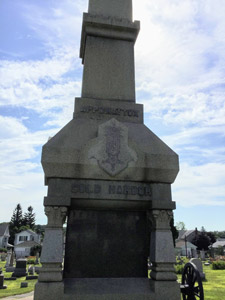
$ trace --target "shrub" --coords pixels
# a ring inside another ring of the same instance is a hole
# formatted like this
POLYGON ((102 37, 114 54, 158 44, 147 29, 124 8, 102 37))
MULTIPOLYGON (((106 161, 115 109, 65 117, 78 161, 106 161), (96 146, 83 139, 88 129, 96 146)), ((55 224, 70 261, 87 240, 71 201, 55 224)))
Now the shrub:
POLYGON ((218 260, 220 261, 214 261, 212 264, 212 269, 215 270, 224 270, 225 268, 225 261, 218 260))
POLYGON ((2 252, 7 253, 7 249, 3 248, 0 248, 0 254, 2 252))
POLYGON ((175 270, 176 274, 182 274, 184 267, 184 265, 175 265, 175 270))
POLYGON ((35 264, 35 259, 28 259, 27 262, 27 264, 35 264))

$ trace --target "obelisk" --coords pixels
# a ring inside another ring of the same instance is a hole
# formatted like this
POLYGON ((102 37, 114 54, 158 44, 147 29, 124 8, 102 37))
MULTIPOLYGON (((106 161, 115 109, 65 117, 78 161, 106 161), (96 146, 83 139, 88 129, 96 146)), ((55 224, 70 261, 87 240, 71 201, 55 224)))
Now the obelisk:
POLYGON ((84 65, 81 97, 75 99, 75 108, 72 120, 43 146, 42 161, 48 193, 44 200, 45 211, 48 218, 41 258, 42 267, 35 290, 35 300, 69 300, 73 299, 86 300, 122 300, 180 300, 180 294, 174 270, 175 257, 170 222, 175 204, 172 200, 171 188, 179 169, 178 156, 143 124, 143 105, 135 103, 134 45, 140 28, 139 22, 132 19, 132 0, 89 0, 88 14, 84 12, 81 39, 80 56, 84 65), (65 253, 64 248, 63 224, 67 218, 65 253), (148 257, 152 265, 149 279, 147 265, 148 257))

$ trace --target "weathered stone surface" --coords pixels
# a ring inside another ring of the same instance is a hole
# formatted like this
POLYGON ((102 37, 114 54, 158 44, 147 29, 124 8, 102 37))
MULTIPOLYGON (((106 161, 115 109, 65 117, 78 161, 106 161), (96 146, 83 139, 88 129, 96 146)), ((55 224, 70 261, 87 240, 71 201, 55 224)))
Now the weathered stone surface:
POLYGON ((75 107, 74 118, 89 119, 100 121, 109 120, 112 118, 116 118, 118 121, 127 122, 138 123, 143 124, 143 104, 136 104, 128 102, 121 102, 110 100, 91 99, 85 98, 75 98, 75 107))
POLYGON ((37 284, 35 286, 34 296, 34 300, 55 300, 57 299, 64 300, 64 286, 63 282, 56 282, 58 283, 52 282, 37 282, 37 284))
POLYGON ((201 260, 197 258, 193 258, 189 261, 194 264, 198 270, 202 279, 205 279, 205 273, 203 272, 203 268, 201 260))
POLYGON ((107 211, 100 211, 78 210, 72 207, 69 214, 68 223, 65 261, 64 278, 77 278, 128 277, 147 277, 147 258, 149 254, 149 242, 150 234, 148 226, 146 212, 107 211))
POLYGON ((90 0, 88 13, 84 14, 83 21, 80 54, 84 66, 82 90, 82 97, 76 100, 73 120, 69 123, 43 146, 42 163, 48 188, 48 194, 44 201, 48 222, 41 259, 42 265, 38 282, 35 288, 35 300, 72 300, 102 299, 113 300, 180 300, 180 293, 173 266, 175 259, 172 237, 169 224, 175 204, 171 197, 171 184, 175 179, 179 170, 178 156, 143 124, 143 106, 135 104, 134 63, 134 46, 139 30, 139 22, 132 22, 132 0, 90 0), (62 273, 63 252, 62 227, 68 211, 64 272, 62 273), (148 271, 147 264, 148 256, 150 256, 151 269, 151 281, 147 277, 148 271))
POLYGON ((89 5, 88 12, 95 15, 101 15, 119 18, 123 18, 128 19, 132 22, 132 0, 122 0, 124 1, 116 0, 89 0, 89 5))
POLYGON ((21 283, 20 287, 23 288, 24 288, 28 287, 28 283, 26 282, 21 282, 21 283))
POLYGON ((12 277, 23 277, 27 275, 26 266, 27 268, 27 260, 25 259, 18 259, 16 262, 16 267, 12 275, 12 277))
POLYGON ((96 145, 100 121, 83 119, 74 119, 55 136, 48 141, 48 143, 44 145, 42 155, 42 164, 46 175, 46 179, 55 177, 62 178, 81 178, 85 179, 116 180, 142 181, 151 182, 172 183, 175 179, 179 170, 178 165, 178 156, 146 127, 142 124, 130 123, 124 123, 128 130, 128 146, 137 154, 137 161, 131 161, 126 168, 114 176, 109 174, 103 169, 99 165, 96 159, 91 160, 89 156, 89 152, 94 145, 96 145))

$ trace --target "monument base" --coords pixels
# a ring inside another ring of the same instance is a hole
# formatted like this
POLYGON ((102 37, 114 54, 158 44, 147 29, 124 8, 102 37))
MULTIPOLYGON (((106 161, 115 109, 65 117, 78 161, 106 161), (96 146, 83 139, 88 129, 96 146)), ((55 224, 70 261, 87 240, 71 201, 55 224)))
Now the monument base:
POLYGON ((62 282, 37 282, 36 286, 35 284, 34 300, 62 300, 65 298, 63 297, 64 291, 64 283, 62 282))
POLYGON ((149 280, 148 278, 78 278, 74 279, 64 279, 64 282, 48 283, 38 282, 35 287, 34 300, 54 300, 52 299, 69 300, 73 299, 80 300, 161 300, 159 299, 168 300, 180 300, 180 292, 179 285, 175 280, 174 282, 149 280))

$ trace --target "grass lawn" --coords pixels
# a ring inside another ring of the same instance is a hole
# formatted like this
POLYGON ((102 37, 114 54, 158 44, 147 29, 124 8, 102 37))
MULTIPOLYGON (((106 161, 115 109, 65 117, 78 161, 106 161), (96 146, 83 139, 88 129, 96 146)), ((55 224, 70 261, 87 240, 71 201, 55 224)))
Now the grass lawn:
MULTIPOLYGON (((204 270, 206 276, 206 280, 204 282, 203 280, 204 298, 206 300, 225 300, 225 270, 213 270, 212 271, 211 266, 203 266, 203 270, 204 270)), ((178 280, 180 283, 181 279, 181 275, 178 275, 178 280)))
MULTIPOLYGON (((28 280, 28 287, 26 288, 20 288, 20 286, 21 282, 25 282, 26 281, 26 277, 20 277, 22 278, 17 278, 17 280, 13 281, 4 281, 4 285, 7 285, 7 289, 1 290, 0 291, 0 298, 8 297, 9 296, 27 293, 33 291, 34 289, 35 283, 36 285, 37 280, 28 280)), ((5 269, 4 267, 6 262, 0 262, 0 268, 3 268, 3 273, 5 278, 7 277, 11 277, 12 273, 5 273, 5 269)))
MULTIPOLYGON (((225 270, 213 270, 212 271, 211 266, 203 266, 204 271, 206 276, 206 280, 203 283, 204 292, 205 300, 225 300, 225 270)), ((7 289, 3 290, 0 290, 0 298, 15 295, 27 293, 33 291, 37 280, 31 280, 27 281, 28 283, 28 287, 26 288, 20 288, 20 283, 26 281, 26 277, 21 277, 23 278, 19 278, 15 281, 5 281, 4 284, 7 285, 7 289)), ((4 273, 5 269, 4 269, 5 262, 0 262, 0 267, 2 267, 3 268, 3 272, 5 277, 11 277, 12 273, 4 273)), ((178 275, 178 281, 181 282, 181 275, 178 275)))

